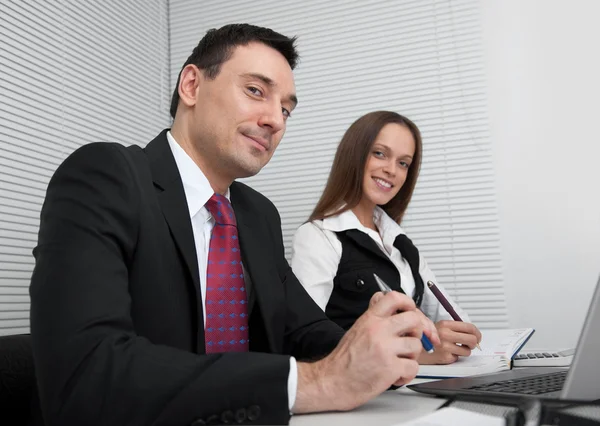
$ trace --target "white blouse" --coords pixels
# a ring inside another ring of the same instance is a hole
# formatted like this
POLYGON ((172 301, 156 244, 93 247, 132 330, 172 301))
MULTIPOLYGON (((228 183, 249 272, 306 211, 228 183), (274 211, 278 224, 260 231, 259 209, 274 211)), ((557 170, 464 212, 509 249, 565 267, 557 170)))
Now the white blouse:
MULTIPOLYGON (((362 225, 354 213, 350 210, 338 215, 321 220, 306 223, 300 226, 294 235, 292 249, 292 267, 293 271, 312 298, 324 311, 332 293, 334 285, 333 281, 342 255, 342 245, 337 237, 336 232, 354 229, 364 232, 374 240, 382 251, 386 254, 399 271, 401 279, 401 287, 406 294, 412 297, 415 290, 415 282, 409 264, 402 256, 400 252, 393 244, 397 236, 405 233, 399 225, 380 208, 376 207, 374 214, 374 221, 379 233, 362 225)), ((421 309, 427 317, 434 322, 452 319, 430 290, 425 286, 421 309)), ((430 280, 435 283, 454 308, 463 321, 469 322, 469 317, 450 297, 441 285, 437 281, 422 255, 420 255, 419 270, 424 283, 430 280)))

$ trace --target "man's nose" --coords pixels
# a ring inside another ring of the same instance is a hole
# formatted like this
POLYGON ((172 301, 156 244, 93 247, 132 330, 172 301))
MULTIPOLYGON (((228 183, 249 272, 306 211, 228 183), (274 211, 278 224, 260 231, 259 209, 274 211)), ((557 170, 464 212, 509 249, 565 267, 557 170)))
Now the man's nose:
POLYGON ((262 127, 266 127, 270 128, 272 133, 276 133, 284 129, 286 125, 283 113, 281 106, 272 105, 262 111, 258 124, 262 127))

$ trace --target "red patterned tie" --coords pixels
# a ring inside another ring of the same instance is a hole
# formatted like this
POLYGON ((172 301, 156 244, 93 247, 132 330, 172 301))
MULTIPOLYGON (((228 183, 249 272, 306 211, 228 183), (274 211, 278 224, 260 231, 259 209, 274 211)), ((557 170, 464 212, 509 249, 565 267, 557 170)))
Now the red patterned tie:
POLYGON ((205 332, 206 353, 231 352, 244 352, 249 350, 247 302, 235 216, 231 205, 227 198, 215 193, 209 200, 206 205, 216 222, 213 228, 210 241, 207 270, 205 313, 206 317, 205 332))

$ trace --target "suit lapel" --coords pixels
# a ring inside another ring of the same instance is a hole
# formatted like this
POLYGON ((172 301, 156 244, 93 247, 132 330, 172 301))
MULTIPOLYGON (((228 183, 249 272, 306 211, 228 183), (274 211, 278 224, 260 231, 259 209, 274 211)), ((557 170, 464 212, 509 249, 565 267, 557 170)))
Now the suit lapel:
POLYGON ((167 141, 166 134, 167 130, 165 130, 148 144, 145 150, 148 157, 153 180, 157 191, 157 196, 165 219, 181 256, 194 284, 199 312, 199 317, 202 318, 202 309, 198 263, 191 222, 187 202, 180 175, 174 158, 167 141))
MULTIPOLYGON (((175 160, 168 144, 165 130, 151 142, 145 148, 158 198, 163 214, 182 259, 192 279, 197 301, 199 325, 203 323, 203 307, 201 302, 200 285, 197 257, 189 211, 180 175, 175 160)), ((280 325, 272 318, 275 311, 272 307, 284 298, 282 287, 272 285, 280 281, 277 272, 265 252, 270 253, 270 250, 264 250, 261 246, 261 242, 266 240, 261 233, 262 218, 252 216, 252 209, 234 181, 230 189, 231 201, 236 216, 243 266, 250 276, 249 301, 248 311, 250 315, 255 300, 259 303, 267 337, 271 351, 276 352, 275 331, 270 324, 280 325)), ((203 327, 198 327, 198 349, 200 353, 205 352, 203 327)))
MULTIPOLYGON (((251 315, 253 302, 259 304, 265 327, 265 330, 271 351, 276 351, 273 326, 277 321, 271 316, 276 310, 272 308, 283 298, 282 287, 272 284, 281 282, 274 266, 269 260, 273 260, 267 254, 271 252, 270 248, 261 247, 261 242, 267 240, 261 233, 262 220, 251 213, 251 208, 244 203, 244 198, 239 192, 238 187, 235 182, 230 188, 231 200, 236 217, 238 229, 238 233, 243 265, 250 275, 252 286, 250 290, 248 311, 251 315)), ((267 244, 272 243, 268 240, 267 244)))

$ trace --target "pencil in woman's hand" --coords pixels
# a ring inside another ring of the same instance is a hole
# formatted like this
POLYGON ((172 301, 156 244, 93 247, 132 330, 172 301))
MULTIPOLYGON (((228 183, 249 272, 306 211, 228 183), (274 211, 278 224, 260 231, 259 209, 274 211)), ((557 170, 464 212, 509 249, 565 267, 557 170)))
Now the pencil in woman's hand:
MULTIPOLYGON (((444 308, 453 319, 453 320, 463 322, 463 321, 450 303, 441 292, 438 288, 432 281, 427 281, 427 285, 437 299, 444 308)), ((477 348, 481 351, 479 344, 477 344, 477 348)))

